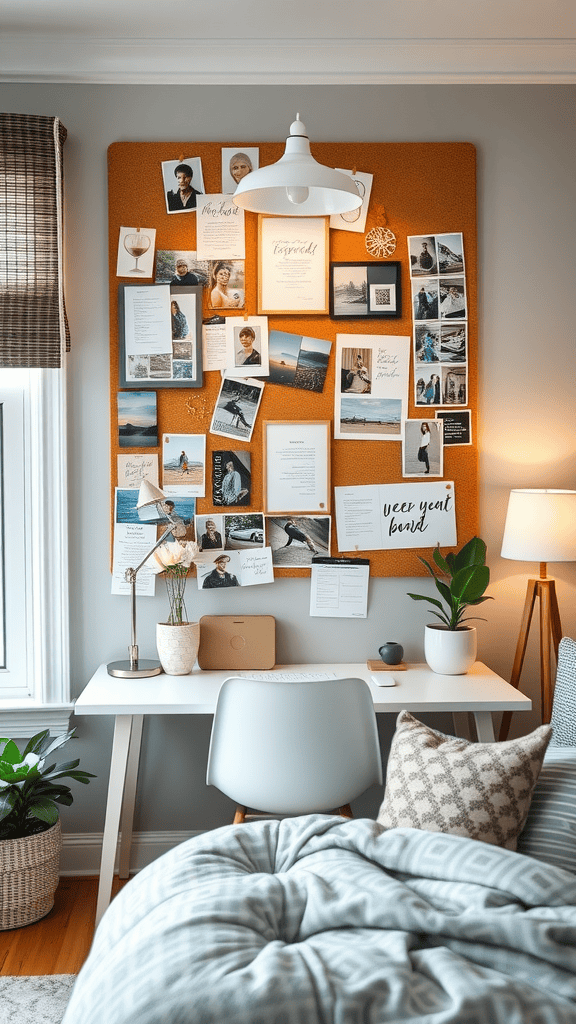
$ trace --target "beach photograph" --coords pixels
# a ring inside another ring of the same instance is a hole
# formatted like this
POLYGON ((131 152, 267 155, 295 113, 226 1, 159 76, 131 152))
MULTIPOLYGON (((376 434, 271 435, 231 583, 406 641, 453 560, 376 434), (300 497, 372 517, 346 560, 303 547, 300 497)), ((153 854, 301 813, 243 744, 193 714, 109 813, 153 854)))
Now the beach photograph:
POLYGON ((206 440, 204 434, 164 434, 163 439, 162 461, 163 481, 163 489, 174 487, 186 487, 188 493, 193 493, 197 496, 204 496, 205 464, 205 454, 206 440))
POLYGON ((292 387, 295 379, 302 340, 302 336, 276 330, 269 330, 269 383, 280 384, 292 387))
POLYGON ((123 448, 144 447, 149 448, 158 446, 157 408, 156 392, 146 391, 117 392, 119 447, 123 448))
POLYGON ((340 433, 361 436, 367 434, 376 434, 400 438, 401 434, 402 403, 400 399, 351 397, 343 396, 341 400, 340 411, 340 433))
POLYGON ((305 390, 317 392, 323 392, 328 366, 329 357, 332 345, 330 341, 302 336, 293 386, 305 390))

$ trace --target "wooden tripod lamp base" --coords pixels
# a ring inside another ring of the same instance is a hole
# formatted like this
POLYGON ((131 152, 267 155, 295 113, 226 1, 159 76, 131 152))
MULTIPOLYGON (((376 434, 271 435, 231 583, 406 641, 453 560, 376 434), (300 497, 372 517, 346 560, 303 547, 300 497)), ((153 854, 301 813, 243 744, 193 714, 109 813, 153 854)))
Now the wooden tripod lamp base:
MULTIPOLYGON (((540 563, 540 577, 529 579, 521 625, 510 682, 514 687, 518 687, 535 603, 539 601, 540 619, 540 670, 542 723, 549 723, 552 711, 553 689, 550 666, 552 646, 557 660, 562 632, 554 579, 547 576, 547 562, 576 561, 576 491, 544 489, 514 489, 510 493, 501 553, 503 558, 540 563)), ((507 738, 512 712, 504 712, 499 737, 500 741, 507 738)))
MULTIPOLYGON (((536 600, 539 604, 540 648, 540 672, 542 723, 550 722, 552 708, 553 688, 551 673, 551 648, 553 647, 556 660, 558 659, 558 648, 562 634, 559 610, 556 592, 555 579, 546 575, 546 563, 540 563, 541 577, 529 579, 519 635, 510 681, 511 686, 518 688, 526 650, 530 626, 536 600)), ((499 740, 503 741, 507 738, 512 716, 512 711, 505 711, 502 717, 499 740)))

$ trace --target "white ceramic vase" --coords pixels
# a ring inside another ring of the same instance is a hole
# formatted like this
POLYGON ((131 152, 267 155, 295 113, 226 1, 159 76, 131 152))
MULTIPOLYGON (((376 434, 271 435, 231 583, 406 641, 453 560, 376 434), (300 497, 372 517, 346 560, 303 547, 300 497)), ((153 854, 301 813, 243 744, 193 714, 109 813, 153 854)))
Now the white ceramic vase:
POLYGON ((467 673, 476 660, 477 648, 477 632, 476 627, 462 626, 455 630, 449 630, 447 626, 440 623, 425 625, 425 660, 433 672, 440 674, 454 675, 467 673))
POLYGON ((192 670, 196 661, 199 646, 200 632, 199 622, 187 622, 174 625, 167 623, 157 623, 156 630, 156 638, 158 655, 164 672, 170 675, 180 675, 189 674, 192 670))

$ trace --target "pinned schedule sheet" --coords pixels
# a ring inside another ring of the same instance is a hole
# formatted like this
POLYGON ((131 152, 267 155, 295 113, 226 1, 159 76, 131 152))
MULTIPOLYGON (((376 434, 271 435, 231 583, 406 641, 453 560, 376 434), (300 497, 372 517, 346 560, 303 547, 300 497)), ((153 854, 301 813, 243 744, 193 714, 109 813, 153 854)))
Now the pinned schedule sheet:
POLYGON ((341 617, 366 618, 369 574, 369 560, 356 558, 316 558, 311 562, 310 616, 341 617))

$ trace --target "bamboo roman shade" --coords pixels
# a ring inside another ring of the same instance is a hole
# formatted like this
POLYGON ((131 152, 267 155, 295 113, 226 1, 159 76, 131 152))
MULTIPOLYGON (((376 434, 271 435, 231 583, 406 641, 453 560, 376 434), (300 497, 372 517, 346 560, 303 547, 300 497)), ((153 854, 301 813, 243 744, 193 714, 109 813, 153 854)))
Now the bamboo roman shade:
POLYGON ((61 367, 63 349, 69 350, 69 333, 63 294, 63 172, 62 149, 67 133, 57 117, 0 113, 0 367, 61 367))

